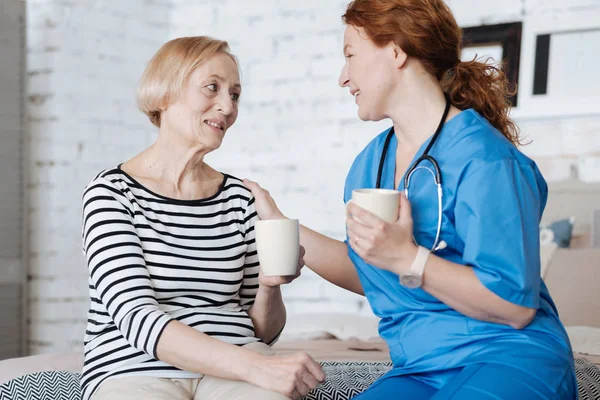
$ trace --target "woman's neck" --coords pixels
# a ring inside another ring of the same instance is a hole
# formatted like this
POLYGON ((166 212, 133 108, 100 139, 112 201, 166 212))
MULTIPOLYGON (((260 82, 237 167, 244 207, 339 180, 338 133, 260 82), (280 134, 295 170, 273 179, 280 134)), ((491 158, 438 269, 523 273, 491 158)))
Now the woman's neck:
POLYGON ((143 180, 146 184, 150 183, 160 194, 181 199, 194 199, 206 197, 212 194, 222 181, 223 177, 221 173, 213 169, 204 162, 204 157, 209 151, 200 144, 182 140, 180 135, 170 135, 162 129, 155 143, 143 152, 127 163, 125 171, 143 180))
MULTIPOLYGON (((395 132, 399 145, 404 148, 416 151, 436 130, 443 115, 446 105, 446 99, 438 81, 433 77, 427 74, 412 73, 412 76, 406 76, 398 96, 391 101, 388 114, 393 122, 395 132)), ((447 121, 461 111, 452 106, 445 121, 447 121)))

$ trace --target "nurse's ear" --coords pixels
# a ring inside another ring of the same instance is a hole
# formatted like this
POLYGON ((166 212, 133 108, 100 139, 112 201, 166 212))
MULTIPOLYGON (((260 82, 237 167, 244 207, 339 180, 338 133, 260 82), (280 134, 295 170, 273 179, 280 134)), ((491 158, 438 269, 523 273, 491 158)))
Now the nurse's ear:
POLYGON ((393 58, 393 62, 395 66, 397 69, 401 69, 406 63, 408 58, 408 56, 396 43, 392 42, 387 46, 390 46, 390 49, 392 53, 393 58))

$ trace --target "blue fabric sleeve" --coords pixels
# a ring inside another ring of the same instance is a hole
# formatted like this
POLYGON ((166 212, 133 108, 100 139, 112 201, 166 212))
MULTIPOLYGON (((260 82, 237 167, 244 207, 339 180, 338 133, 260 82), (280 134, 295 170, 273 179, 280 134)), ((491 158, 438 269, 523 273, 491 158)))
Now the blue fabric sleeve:
POLYGON ((535 165, 520 164, 515 159, 506 159, 479 165, 473 172, 468 169, 457 189, 455 211, 455 222, 457 234, 464 244, 463 263, 473 267, 476 275, 487 288, 505 300, 518 305, 538 309, 541 279, 540 266, 539 224, 544 200, 542 189, 538 184, 535 165))

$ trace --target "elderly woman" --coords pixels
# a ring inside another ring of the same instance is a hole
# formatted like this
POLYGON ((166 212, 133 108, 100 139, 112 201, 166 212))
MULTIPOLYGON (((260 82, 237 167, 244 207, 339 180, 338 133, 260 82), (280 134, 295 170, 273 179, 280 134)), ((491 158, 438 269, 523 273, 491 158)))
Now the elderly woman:
POLYGON ((213 169, 204 162, 205 155, 219 148, 226 132, 236 121, 241 90, 238 66, 226 43, 206 37, 187 37, 173 40, 165 44, 150 61, 140 83, 137 100, 141 109, 159 129, 158 139, 153 145, 127 162, 102 172, 86 187, 83 197, 83 246, 89 269, 90 306, 85 341, 85 359, 81 382, 85 399, 273 399, 300 398, 325 378, 321 366, 305 354, 283 357, 275 356, 269 345, 274 342, 283 328, 286 316, 279 286, 296 278, 303 263, 301 255, 297 275, 292 277, 265 277, 259 271, 255 240, 254 225, 258 218, 251 192, 236 178, 213 169))

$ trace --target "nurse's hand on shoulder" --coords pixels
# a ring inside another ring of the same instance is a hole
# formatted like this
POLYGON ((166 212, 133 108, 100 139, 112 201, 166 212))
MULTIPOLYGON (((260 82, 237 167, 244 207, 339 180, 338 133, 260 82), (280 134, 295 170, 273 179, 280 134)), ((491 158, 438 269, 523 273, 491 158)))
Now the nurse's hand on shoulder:
POLYGON ((373 266, 399 274, 403 273, 405 269, 409 268, 417 253, 417 247, 413 239, 413 223, 410 202, 402 193, 400 202, 399 219, 394 223, 387 223, 368 211, 351 202, 347 204, 348 214, 346 222, 350 246, 363 260, 373 266))
POLYGON ((243 182, 246 187, 251 191, 255 199, 255 205, 258 215, 261 220, 276 219, 284 219, 286 218, 279 209, 268 191, 263 188, 257 183, 248 179, 244 179, 243 182))

